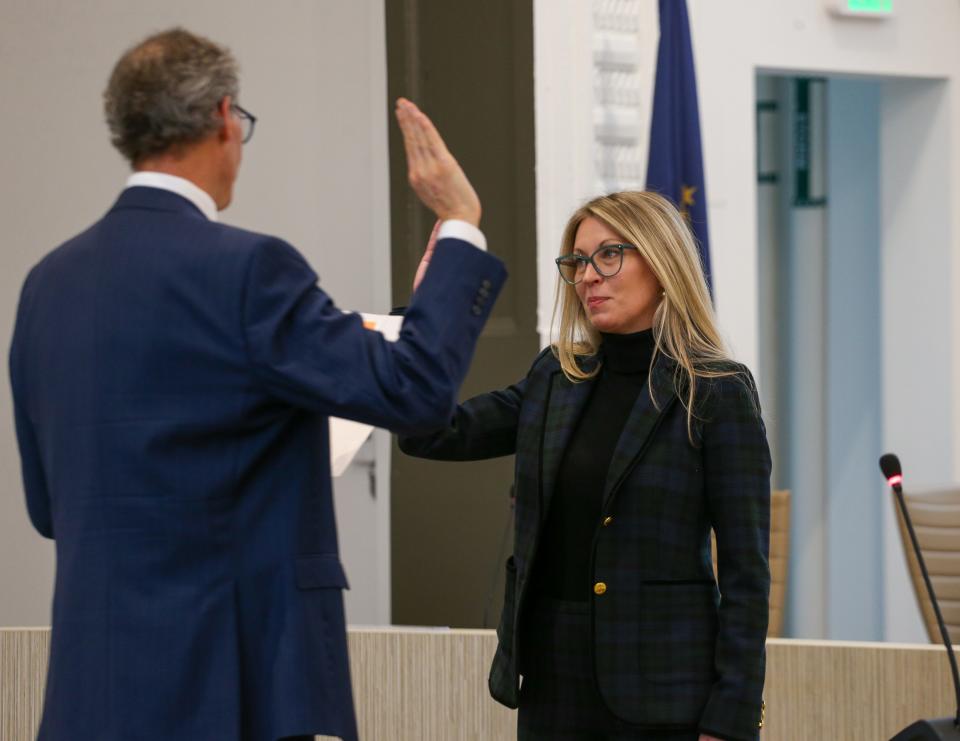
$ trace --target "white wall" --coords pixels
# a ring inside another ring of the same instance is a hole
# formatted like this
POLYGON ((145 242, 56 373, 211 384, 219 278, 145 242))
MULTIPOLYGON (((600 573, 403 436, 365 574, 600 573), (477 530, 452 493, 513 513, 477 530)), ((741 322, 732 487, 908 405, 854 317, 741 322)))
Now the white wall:
MULTIPOLYGON (((100 98, 111 68, 124 49, 152 32, 178 23, 230 46, 241 64, 241 103, 259 117, 255 137, 246 147, 234 204, 223 215, 224 222, 277 234, 298 246, 321 276, 321 284, 343 307, 383 312, 389 308, 389 209, 384 15, 382 0, 345 1, 285 0, 280 3, 227 0, 168 0, 162 3, 132 3, 125 0, 2 0, 0 7, 0 99, 4 100, 0 154, 0 218, 5 235, 0 274, 0 348, 8 348, 19 287, 28 269, 48 251, 102 215, 115 198, 128 172, 119 155, 110 148, 100 98)), ((53 564, 51 545, 30 530, 23 503, 9 398, 7 391, 0 398, 0 625, 48 624, 53 564)), ((385 622, 389 615, 389 566, 388 440, 381 436, 375 444, 378 492, 374 508, 346 511, 344 504, 370 504, 366 476, 357 477, 356 491, 338 481, 337 492, 347 570, 356 588, 369 589, 372 581, 357 574, 377 573, 379 596, 362 598, 361 622, 385 622), (362 522, 347 522, 360 514, 362 522), (372 516, 376 538, 370 535, 372 516)), ((349 616, 355 593, 347 595, 349 616)))
POLYGON ((584 0, 534 0, 534 51, 536 167, 538 329, 543 347, 549 342, 556 282, 559 275, 552 259, 557 255, 565 222, 577 207, 595 193, 596 176, 593 158, 593 68, 592 5, 584 0))
MULTIPOLYGON (((957 264, 957 229, 951 229, 951 218, 956 212, 957 171, 954 158, 958 145, 956 97, 943 81, 886 81, 882 87, 881 167, 882 299, 884 446, 898 453, 904 466, 904 488, 939 486, 956 479, 956 455, 952 456, 960 430, 953 412, 959 367, 952 362, 958 343, 958 314, 953 303, 960 287, 951 275, 951 263, 957 264), (952 180, 952 189, 938 185, 952 180)), ((891 501, 885 509, 885 538, 886 636, 925 642, 926 636, 917 610, 902 607, 916 605, 900 544, 891 501)))
MULTIPOLYGON (((738 0, 734 3, 711 0, 688 0, 698 81, 716 301, 721 328, 739 359, 756 369, 759 357, 757 246, 757 188, 755 174, 755 80, 758 70, 790 73, 859 74, 884 78, 911 77, 944 80, 936 114, 944 116, 942 148, 937 153, 951 182, 938 184, 938 238, 946 241, 946 262, 941 261, 946 293, 937 309, 947 313, 948 332, 919 334, 928 343, 944 347, 942 372, 936 374, 937 382, 949 384, 941 389, 942 413, 947 419, 948 434, 941 436, 937 468, 960 480, 960 398, 948 388, 960 368, 960 343, 953 318, 960 315, 960 232, 957 220, 960 216, 960 121, 955 89, 960 81, 960 6, 953 0, 896 3, 896 17, 886 21, 845 20, 828 14, 824 0, 805 0, 790 3, 765 0, 738 0)), ((565 57, 582 61, 582 50, 596 43, 593 16, 611 5, 612 0, 535 0, 535 16, 538 27, 535 54, 538 167, 538 207, 541 334, 546 337, 555 281, 550 264, 558 244, 557 214, 564 218, 578 200, 594 193, 591 174, 555 161, 565 150, 573 163, 595 147, 594 133, 581 125, 583 111, 597 107, 591 80, 556 64, 565 57), (551 179, 558 172, 570 176, 565 181, 551 179)), ((899 434, 918 440, 930 434, 925 409, 908 409, 898 419, 899 434)), ((627 0, 618 4, 633 7, 642 30, 657 22, 655 0, 627 0)), ((887 618, 887 639, 919 639, 917 619, 904 619, 904 625, 887 618)), ((639 50, 635 67, 648 78, 647 94, 652 96, 653 48, 639 50)), ((904 584, 890 574, 886 601, 892 611, 904 584)), ((888 538, 885 547, 887 561, 899 559, 899 543, 888 538)), ((910 203, 888 203, 900 212, 910 203)), ((897 251, 898 247, 886 241, 883 249, 897 251)), ((912 611, 912 597, 901 609, 912 611)), ((891 239, 909 239, 904 233, 891 239)))
MULTIPOLYGON (((940 78, 957 82, 960 77, 960 53, 955 38, 960 25, 960 6, 949 0, 897 4, 897 16, 889 21, 873 22, 833 18, 817 0, 789 5, 745 0, 734 5, 690 0, 699 83, 712 239, 716 264, 719 318, 739 354, 750 362, 756 353, 757 303, 753 267, 756 263, 756 188, 754 177, 753 77, 757 69, 902 77, 940 78), (757 29, 755 34, 742 33, 747 26, 757 29)), ((915 267, 908 275, 942 275, 943 281, 923 288, 920 277, 911 283, 915 299, 924 289, 938 312, 935 325, 912 322, 909 331, 899 328, 896 337, 911 335, 913 352, 922 346, 923 369, 908 352, 899 365, 906 374, 899 385, 885 379, 884 408, 889 409, 901 398, 896 419, 884 419, 884 442, 892 447, 899 442, 917 485, 960 475, 957 444, 960 416, 950 382, 956 378, 958 337, 951 318, 957 316, 956 297, 960 288, 957 271, 958 235, 956 220, 960 198, 957 178, 960 131, 955 96, 946 85, 926 94, 930 101, 891 97, 893 90, 888 84, 883 90, 886 135, 881 144, 884 254, 901 254, 908 263, 920 238, 929 237, 939 272, 915 267), (907 384, 925 384, 920 407, 908 403, 907 384), (936 453, 909 455, 907 440, 914 449, 934 439, 936 453), (899 110, 907 121, 896 137, 889 131, 899 110), (931 225, 922 232, 893 229, 896 223, 931 225), (942 116, 932 133, 923 114, 942 116), (899 183, 896 196, 884 189, 899 183), (908 172, 918 173, 907 182, 903 178, 908 172), (939 408, 930 397, 940 398, 939 408)), ((899 538, 888 522, 885 532, 885 637, 890 640, 926 640, 902 566, 899 538)), ((910 300, 906 292, 893 304, 893 292, 885 289, 885 316, 897 316, 897 307, 910 300)), ((889 322, 884 325, 885 348, 895 341, 889 322)), ((892 263, 885 257, 884 280, 893 280, 892 263)))
MULTIPOLYGON (((758 357, 755 152, 754 87, 757 70, 954 79, 960 76, 960 46, 955 42, 960 23, 960 7, 952 0, 935 0, 897 5, 897 15, 889 21, 868 21, 834 17, 821 0, 787 3, 753 0, 724 3, 711 0, 688 0, 697 73, 709 208, 709 224, 716 276, 717 308, 721 324, 738 357, 754 368, 758 357)), ((535 0, 536 35, 535 56, 541 282, 539 286, 541 329, 545 334, 551 312, 555 270, 549 262, 559 245, 560 227, 551 218, 557 214, 563 221, 579 202, 597 193, 597 175, 591 163, 595 142, 591 112, 604 107, 595 101, 592 70, 591 49, 603 43, 594 30, 593 16, 611 3, 607 0, 535 0)), ((656 0, 627 0, 636 10, 642 39, 652 39, 649 29, 657 24, 656 0)), ((637 51, 636 68, 647 79, 646 94, 652 96, 656 49, 654 43, 637 51)), ((960 127, 955 127, 950 155, 953 166, 959 164, 960 127)), ((960 448, 954 446, 955 472, 960 477, 960 448)), ((649 120, 641 118, 641 139, 646 140, 649 120)), ((953 406, 954 422, 960 426, 960 401, 953 406)), ((949 194, 956 214, 960 188, 949 194)), ((954 280, 960 284, 960 266, 953 262, 954 280)), ((960 348, 954 348, 954 357, 960 359, 960 348)))

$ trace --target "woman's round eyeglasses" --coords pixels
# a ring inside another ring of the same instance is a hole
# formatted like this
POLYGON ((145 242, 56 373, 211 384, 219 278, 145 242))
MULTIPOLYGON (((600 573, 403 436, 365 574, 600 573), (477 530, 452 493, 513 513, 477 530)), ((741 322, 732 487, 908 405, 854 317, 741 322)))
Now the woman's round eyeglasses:
POLYGON ((610 244, 599 247, 590 257, 579 254, 570 254, 557 257, 555 261, 561 276, 565 282, 571 285, 575 285, 583 280, 588 265, 592 265, 599 275, 605 277, 611 277, 617 274, 622 267, 624 250, 638 250, 636 246, 625 244, 610 244))

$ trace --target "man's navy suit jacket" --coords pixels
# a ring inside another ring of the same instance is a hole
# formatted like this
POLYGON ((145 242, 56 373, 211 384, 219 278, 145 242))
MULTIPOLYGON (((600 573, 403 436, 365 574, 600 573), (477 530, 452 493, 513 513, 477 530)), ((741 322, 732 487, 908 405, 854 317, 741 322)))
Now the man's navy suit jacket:
POLYGON ((343 314, 316 284, 317 277, 297 251, 278 239, 210 222, 187 200, 165 190, 139 187, 127 189, 103 219, 47 256, 32 271, 24 284, 10 359, 16 421, 29 516, 40 533, 56 540, 57 560, 50 661, 40 739, 268 740, 302 733, 356 738, 342 602, 347 582, 339 559, 329 471, 328 414, 400 431, 426 430, 448 423, 476 341, 506 273, 499 260, 458 239, 441 240, 395 344, 364 328, 358 315, 343 314))

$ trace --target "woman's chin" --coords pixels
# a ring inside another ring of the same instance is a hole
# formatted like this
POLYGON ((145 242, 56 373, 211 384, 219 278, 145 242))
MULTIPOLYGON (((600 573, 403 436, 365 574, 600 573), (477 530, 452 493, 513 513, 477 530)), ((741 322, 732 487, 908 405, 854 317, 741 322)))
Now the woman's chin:
POLYGON ((619 323, 612 319, 601 315, 602 316, 591 317, 591 323, 594 329, 600 332, 607 333, 617 333, 619 331, 619 323))
POLYGON ((606 317, 594 317, 591 321, 593 328, 601 333, 612 334, 631 334, 649 329, 652 325, 652 321, 635 320, 631 321, 619 321, 606 317))

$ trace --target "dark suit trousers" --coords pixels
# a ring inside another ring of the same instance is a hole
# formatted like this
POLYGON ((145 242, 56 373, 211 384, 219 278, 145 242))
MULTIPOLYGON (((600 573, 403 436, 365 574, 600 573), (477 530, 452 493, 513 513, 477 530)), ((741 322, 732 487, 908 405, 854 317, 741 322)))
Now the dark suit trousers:
POLYGON ((619 720, 607 708, 599 694, 594 677, 590 647, 592 640, 589 603, 561 601, 544 597, 535 597, 523 621, 520 653, 522 680, 519 699, 517 741, 697 741, 699 734, 695 728, 670 730, 645 730, 619 720))

